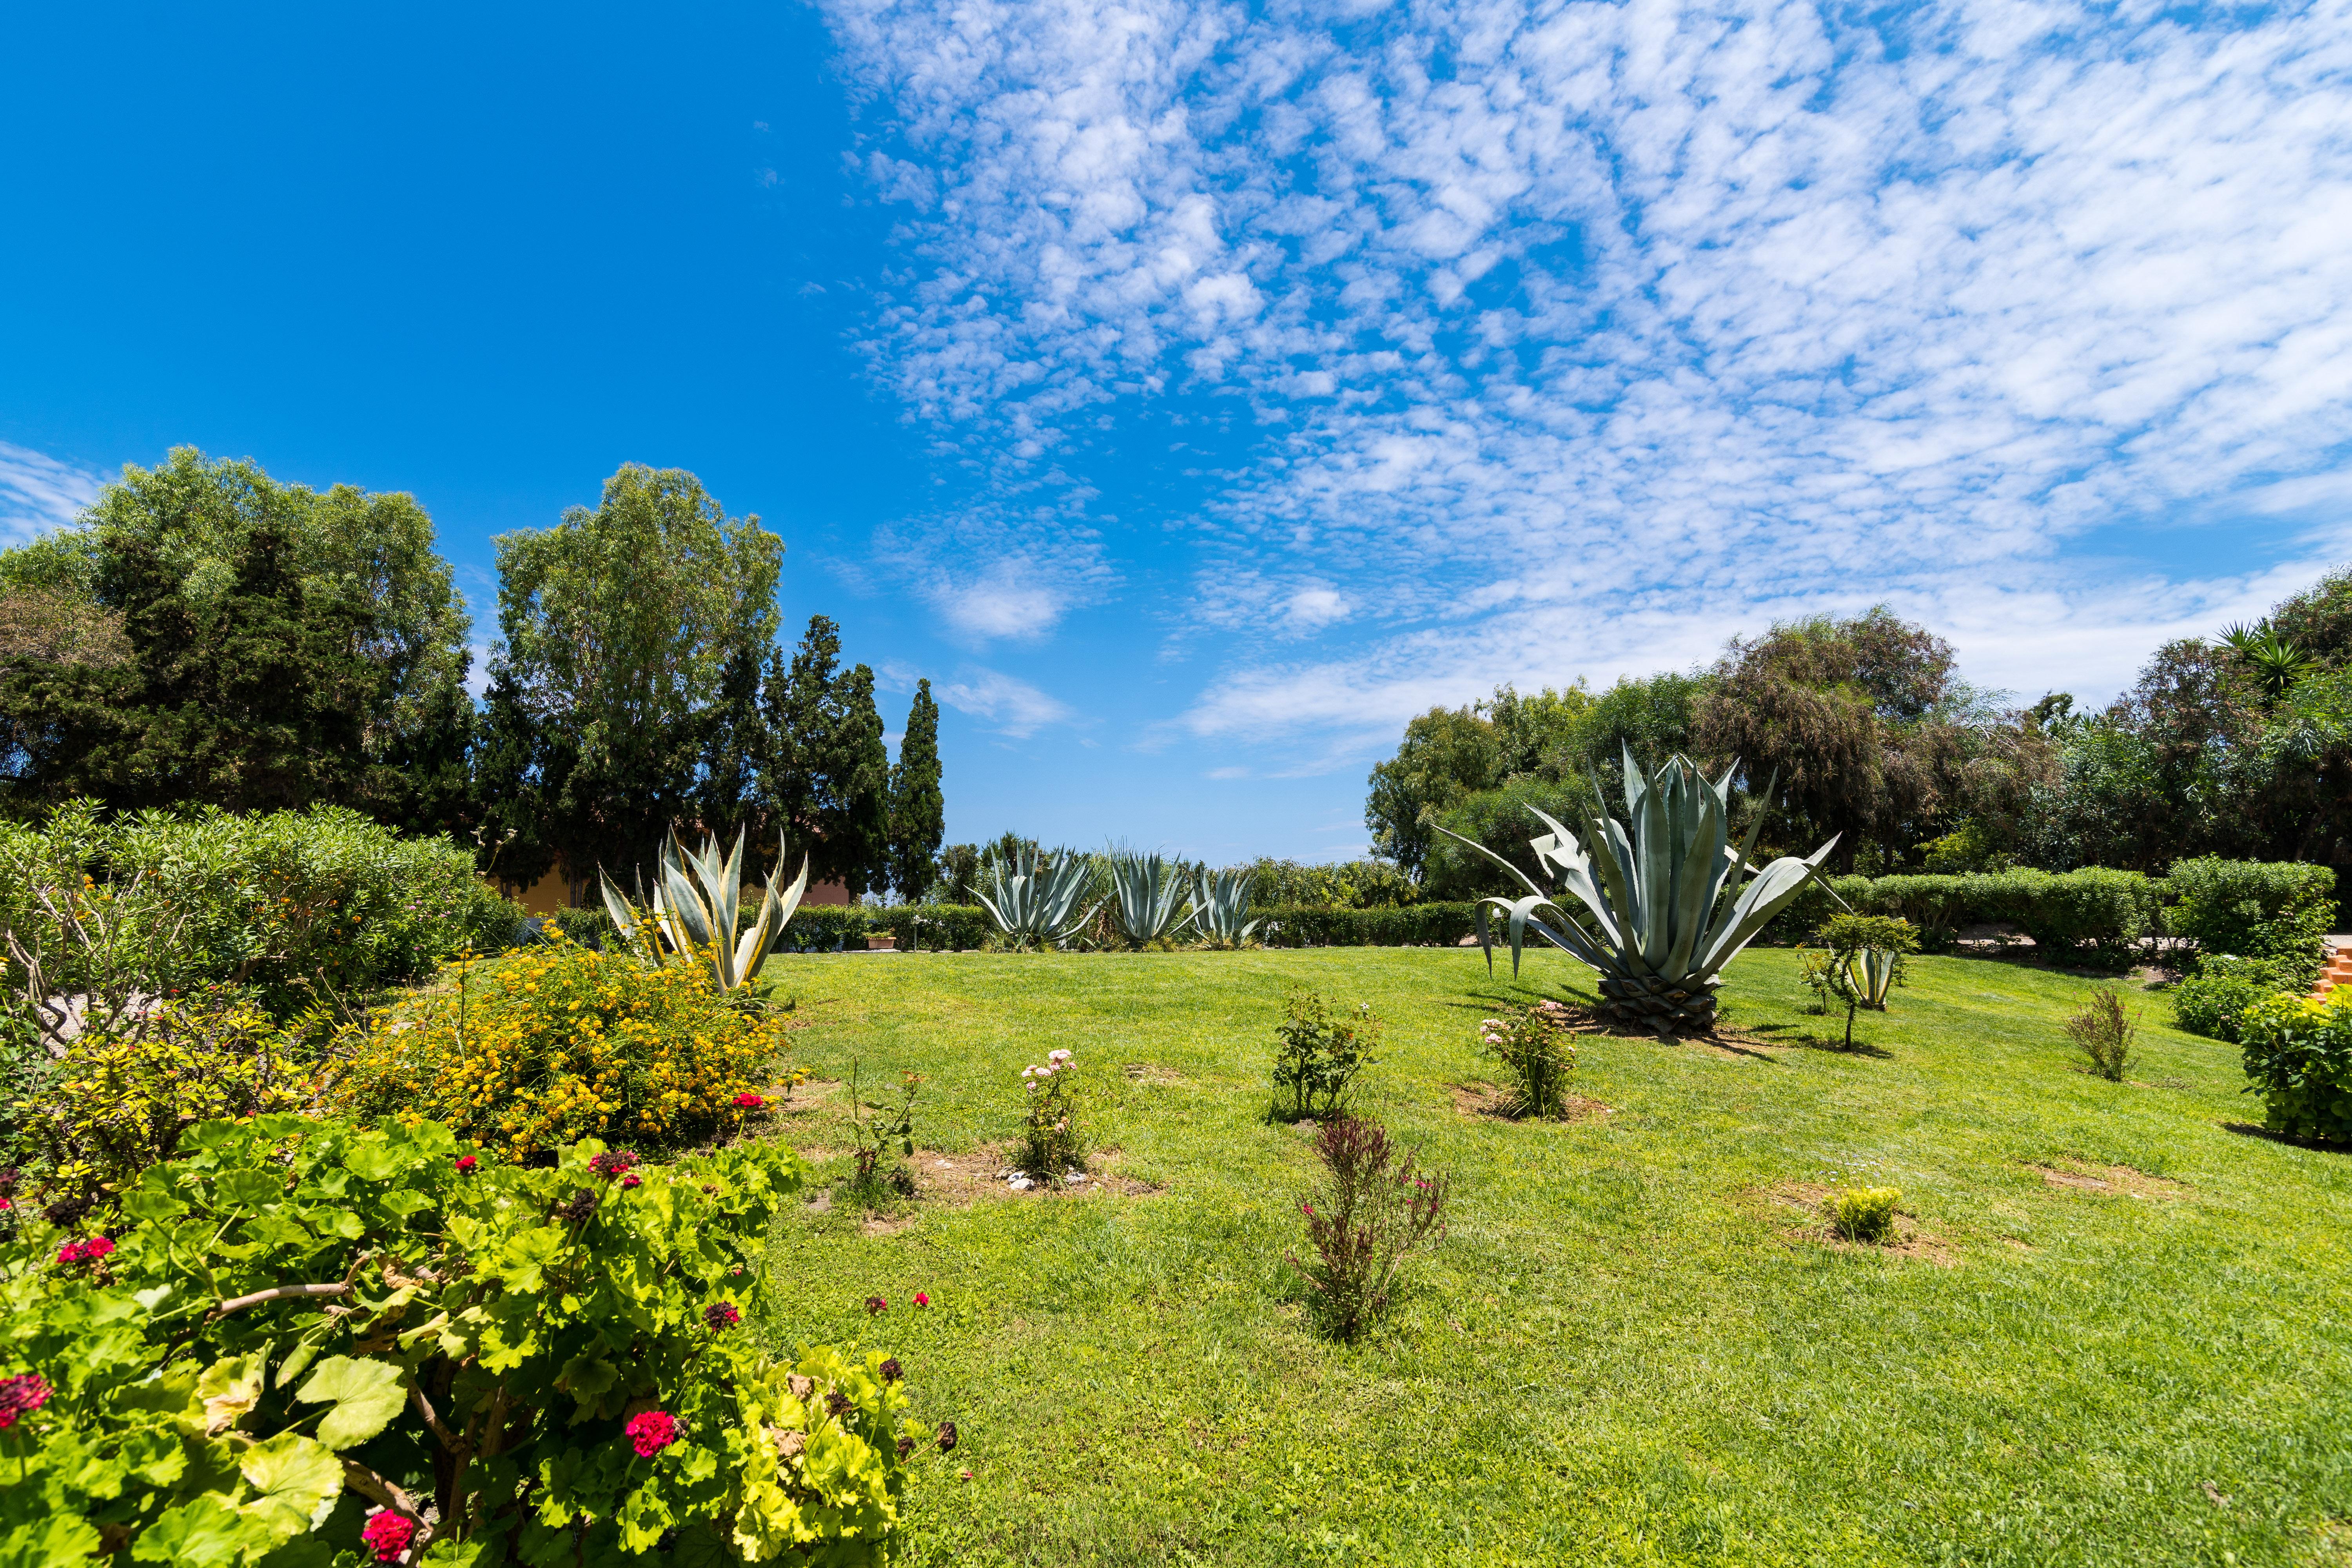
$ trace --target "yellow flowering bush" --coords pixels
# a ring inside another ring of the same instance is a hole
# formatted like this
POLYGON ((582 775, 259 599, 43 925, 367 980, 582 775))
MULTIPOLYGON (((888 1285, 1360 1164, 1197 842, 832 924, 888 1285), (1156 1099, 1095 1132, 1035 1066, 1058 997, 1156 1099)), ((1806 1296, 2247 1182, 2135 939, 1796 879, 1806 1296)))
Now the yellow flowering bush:
POLYGON ((543 945, 519 951, 494 963, 462 963, 456 987, 373 1016, 365 1027, 346 1029, 338 1039, 326 1097, 338 1110, 361 1118, 443 1121, 462 1139, 516 1157, 590 1138, 658 1145, 699 1142, 732 1131, 764 1103, 758 1086, 776 1079, 786 1037, 783 1021, 733 1006, 715 993, 700 965, 648 966, 628 953, 604 953, 557 936, 543 945))
POLYGON ((78 1037, 19 1114, 19 1139, 43 1171, 42 1186, 79 1197, 121 1191, 147 1169, 173 1156, 184 1131, 202 1121, 297 1110, 309 1100, 308 1062, 298 1043, 249 1002, 232 997, 202 995, 154 1004, 115 1021, 111 1031, 78 1037))

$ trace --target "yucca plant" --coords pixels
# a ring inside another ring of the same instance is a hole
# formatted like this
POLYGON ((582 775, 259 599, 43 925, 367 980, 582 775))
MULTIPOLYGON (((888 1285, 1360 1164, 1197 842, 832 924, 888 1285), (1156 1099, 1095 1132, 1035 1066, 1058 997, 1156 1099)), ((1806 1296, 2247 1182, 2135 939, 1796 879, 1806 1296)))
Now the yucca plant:
POLYGON ((1114 852, 1108 858, 1112 890, 1111 908, 1117 929, 1129 942, 1139 944, 1171 937, 1192 920, 1191 914, 1179 912, 1188 892, 1181 869, 1156 853, 1147 856, 1114 852))
POLYGON ((1077 911, 1088 886, 1090 868, 1087 858, 1072 852, 1055 859, 1025 846, 1012 857, 1010 876, 1004 859, 990 863, 993 896, 974 886, 969 889, 987 910, 1002 933, 1018 949, 1064 944, 1089 923, 1102 904, 1077 911))
POLYGON ((1202 875, 1196 886, 1189 917, 1203 939, 1225 946, 1238 946, 1248 940, 1260 922, 1247 917, 1255 873, 1246 867, 1202 875))
MULTIPOLYGON (((655 963, 698 959, 709 964, 715 987, 722 994, 736 994, 755 978, 772 947, 795 912, 806 889, 810 868, 806 857, 795 880, 780 896, 773 879, 762 891, 758 915, 749 928, 739 932, 744 837, 740 832, 731 854, 722 861, 715 837, 708 837, 699 854, 687 849, 673 829, 660 852, 656 889, 649 907, 623 897, 599 868, 604 905, 623 941, 655 963)), ((778 874, 785 862, 783 840, 779 837, 778 874)))
POLYGON ((1558 874, 1561 891, 1581 906, 1581 920, 1513 865, 1472 840, 1447 833, 1507 872, 1528 891, 1518 899, 1486 897, 1478 904, 1478 938, 1492 968, 1489 906, 1506 913, 1515 975, 1528 931, 1598 970, 1602 1017, 1617 1025, 1649 1028, 1662 1035, 1706 1032, 1714 1024, 1722 970, 1816 875, 1837 838, 1805 858, 1783 857, 1757 872, 1749 861, 1762 814, 1737 848, 1728 840, 1732 769, 1714 782, 1679 753, 1646 774, 1624 749, 1625 824, 1586 808, 1579 816, 1590 847, 1566 826, 1534 806, 1528 808, 1552 831, 1529 842, 1541 866, 1558 874), (1560 917, 1549 923, 1537 913, 1549 908, 1560 917))

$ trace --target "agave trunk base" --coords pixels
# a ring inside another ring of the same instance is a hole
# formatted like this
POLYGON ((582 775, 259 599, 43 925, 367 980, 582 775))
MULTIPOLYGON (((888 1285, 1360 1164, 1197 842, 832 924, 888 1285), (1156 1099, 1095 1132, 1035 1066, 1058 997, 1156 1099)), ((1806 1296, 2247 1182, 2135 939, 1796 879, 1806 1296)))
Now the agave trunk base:
POLYGON ((1597 984, 1603 999, 1596 1013, 1601 1019, 1616 1026, 1648 1030, 1662 1035, 1708 1034, 1715 1028, 1717 1012, 1716 983, 1676 984, 1656 977, 1601 975, 1597 984))

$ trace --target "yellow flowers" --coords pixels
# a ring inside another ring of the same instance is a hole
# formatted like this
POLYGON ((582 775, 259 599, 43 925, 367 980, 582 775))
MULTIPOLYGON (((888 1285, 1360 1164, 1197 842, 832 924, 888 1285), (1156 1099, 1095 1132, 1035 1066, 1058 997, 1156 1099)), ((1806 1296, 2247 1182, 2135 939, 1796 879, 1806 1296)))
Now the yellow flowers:
POLYGON ((735 1009, 712 991, 705 974, 688 966, 645 967, 633 955, 603 953, 558 940, 475 975, 461 990, 436 995, 418 1012, 338 1037, 343 1068, 331 1093, 339 1108, 363 1117, 407 1110, 448 1123, 460 1138, 500 1142, 520 1153, 593 1136, 694 1141, 730 1130, 740 1121, 736 1096, 773 1081, 787 1036, 782 1022, 735 1009))

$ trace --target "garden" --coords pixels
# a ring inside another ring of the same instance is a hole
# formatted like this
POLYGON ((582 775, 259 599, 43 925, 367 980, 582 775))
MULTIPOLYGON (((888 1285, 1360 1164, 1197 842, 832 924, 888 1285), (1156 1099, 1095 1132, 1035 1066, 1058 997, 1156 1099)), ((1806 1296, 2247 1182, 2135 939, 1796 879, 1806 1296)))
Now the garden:
POLYGON ((1537 875, 1465 910, 1471 945, 1269 947, 1253 877, 1127 853, 992 857, 974 883, 982 950, 852 954, 793 937, 808 875, 749 886, 743 842, 667 840, 650 893, 604 883, 592 942, 518 917, 445 841, 404 839, 349 813, 108 816, 80 803, 7 832, 13 1063, 1 1230, 1 1562, 382 1563, 2302 1562, 2345 1551, 2352 1510, 2336 1417, 2352 1382, 2326 1303, 2345 1291, 2352 1006, 2312 998, 2334 879, 2294 863, 2182 862, 2170 876, 1844 878, 1733 841, 1730 776, 1627 759, 1621 816, 1531 816, 1537 875), (1995 910, 2032 937, 1968 941, 1995 910))

